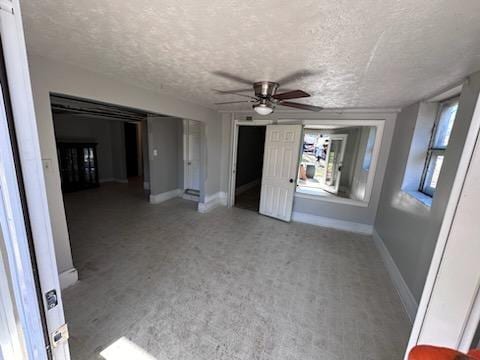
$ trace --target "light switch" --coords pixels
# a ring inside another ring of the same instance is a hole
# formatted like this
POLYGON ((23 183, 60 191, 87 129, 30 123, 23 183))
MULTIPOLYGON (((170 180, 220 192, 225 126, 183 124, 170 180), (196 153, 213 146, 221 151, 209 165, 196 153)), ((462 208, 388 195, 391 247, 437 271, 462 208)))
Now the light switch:
POLYGON ((158 154, 158 150, 157 149, 153 149, 153 156, 157 156, 158 154))

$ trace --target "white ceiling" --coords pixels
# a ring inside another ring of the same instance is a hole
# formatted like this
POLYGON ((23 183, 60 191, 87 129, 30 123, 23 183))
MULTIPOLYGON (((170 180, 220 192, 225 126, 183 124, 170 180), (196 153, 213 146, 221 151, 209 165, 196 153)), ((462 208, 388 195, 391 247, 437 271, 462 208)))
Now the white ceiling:
MULTIPOLYGON (((21 2, 29 52, 53 58, 109 75, 149 89, 165 91, 187 96, 191 101, 214 107, 213 102, 241 99, 236 97, 215 94, 211 89, 235 89, 245 86, 214 75, 213 71, 225 71, 253 80, 275 80, 301 69, 313 71, 316 75, 289 84, 287 88, 300 88, 312 94, 311 98, 299 101, 330 107, 398 107, 414 102, 459 81, 469 73, 480 70, 480 0, 335 0, 255 0, 139 0, 133 1, 111 0, 23 0, 21 2)), ((216 108, 233 109, 231 105, 216 108)))

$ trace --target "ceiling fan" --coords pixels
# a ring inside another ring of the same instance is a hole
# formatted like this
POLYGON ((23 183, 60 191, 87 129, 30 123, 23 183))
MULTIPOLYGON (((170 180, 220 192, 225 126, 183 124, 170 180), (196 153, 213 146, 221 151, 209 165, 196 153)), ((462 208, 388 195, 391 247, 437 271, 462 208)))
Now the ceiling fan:
POLYGON ((308 97, 312 96, 303 90, 289 90, 284 92, 276 93, 281 86, 294 81, 306 76, 314 75, 314 73, 304 70, 295 72, 275 82, 267 81, 260 81, 254 82, 226 72, 220 71, 213 72, 214 74, 231 80, 251 86, 249 89, 240 89, 223 91, 221 90, 214 90, 220 94, 231 94, 248 98, 249 100, 221 102, 215 105, 220 105, 240 103, 252 103, 253 110, 262 115, 267 115, 273 112, 277 105, 312 111, 321 111, 323 107, 289 101, 288 100, 308 97), (242 93, 253 90, 254 96, 243 94, 242 93))

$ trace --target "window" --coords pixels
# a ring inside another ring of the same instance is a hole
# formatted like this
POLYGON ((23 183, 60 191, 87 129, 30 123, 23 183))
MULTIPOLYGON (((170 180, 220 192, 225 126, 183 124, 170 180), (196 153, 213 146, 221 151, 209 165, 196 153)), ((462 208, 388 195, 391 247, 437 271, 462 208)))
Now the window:
POLYGON ((433 128, 432 135, 427 153, 427 156, 419 191, 431 197, 433 197, 437 184, 444 159, 445 153, 449 140, 458 107, 458 98, 456 98, 440 103, 438 114, 433 128))

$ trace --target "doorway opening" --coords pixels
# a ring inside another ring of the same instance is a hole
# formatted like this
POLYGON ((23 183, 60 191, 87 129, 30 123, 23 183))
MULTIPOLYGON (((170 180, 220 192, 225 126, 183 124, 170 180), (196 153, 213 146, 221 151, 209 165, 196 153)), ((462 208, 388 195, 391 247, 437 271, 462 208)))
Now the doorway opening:
POLYGON ((184 154, 183 157, 184 165, 183 163, 184 171, 184 198, 198 202, 200 191, 200 170, 201 160, 200 156, 201 152, 201 124, 199 121, 189 120, 183 120, 183 133, 184 139, 183 141, 184 145, 183 150, 184 154))
POLYGON ((139 123, 135 123, 125 122, 124 125, 125 140, 126 158, 127 178, 130 179, 130 178, 142 176, 143 164, 141 151, 142 151, 141 141, 142 143, 141 134, 141 128, 139 123))
POLYGON ((140 194, 144 196, 143 176, 144 162, 149 160, 143 155, 143 150, 146 146, 146 130, 148 113, 141 111, 58 94, 51 94, 51 103, 61 182, 62 192, 68 193, 110 185, 114 183, 125 184, 136 188, 140 194))
POLYGON ((260 207, 261 184, 263 169, 264 152, 266 131, 266 126, 253 126, 239 125, 238 130, 237 153, 235 175, 235 196, 234 205, 237 207, 258 212, 260 207))

